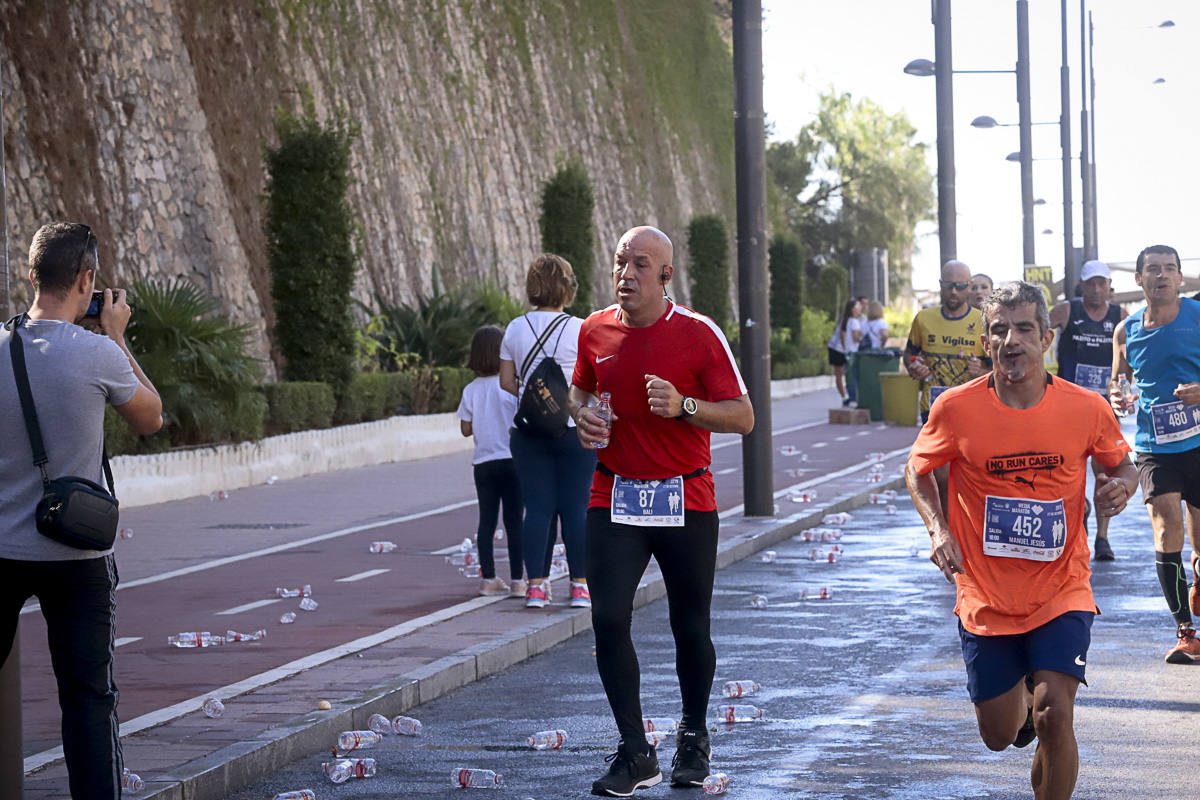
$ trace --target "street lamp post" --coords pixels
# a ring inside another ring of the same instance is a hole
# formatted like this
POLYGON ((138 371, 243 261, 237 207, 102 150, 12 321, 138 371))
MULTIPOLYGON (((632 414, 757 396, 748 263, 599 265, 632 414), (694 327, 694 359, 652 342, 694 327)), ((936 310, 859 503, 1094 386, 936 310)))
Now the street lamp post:
POLYGON ((1094 218, 1091 207, 1093 196, 1091 188, 1091 178, 1089 144, 1089 121, 1088 100, 1089 96, 1087 34, 1085 23, 1086 13, 1086 0, 1080 0, 1080 71, 1081 93, 1080 128, 1081 147, 1080 154, 1081 194, 1083 237, 1083 250, 1084 260, 1097 259, 1094 230, 1094 218))
POLYGON ((932 21, 935 31, 935 80, 938 176, 938 213, 940 256, 941 265, 957 258, 956 241, 956 207, 954 150, 951 15, 951 0, 932 0, 932 21))
POLYGON ((1063 190, 1064 296, 1070 298, 1078 281, 1078 267, 1076 263, 1073 242, 1071 147, 1070 118, 1070 88, 1068 36, 1067 0, 1060 0, 1061 18, 1061 41, 1062 61, 1060 69, 1061 102, 1060 123, 1060 135, 1062 155, 1063 190))
POLYGON ((1016 68, 1020 153, 1020 176, 1022 223, 1023 265, 1036 265, 1033 210, 1031 123, 1030 94, 1030 60, 1028 0, 1017 0, 1017 34, 1018 56, 1016 68))

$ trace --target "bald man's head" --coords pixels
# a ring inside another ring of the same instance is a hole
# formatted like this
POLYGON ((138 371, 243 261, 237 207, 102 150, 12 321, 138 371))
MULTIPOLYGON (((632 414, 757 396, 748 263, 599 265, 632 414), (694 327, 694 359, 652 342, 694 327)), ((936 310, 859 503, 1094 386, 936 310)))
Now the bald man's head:
POLYGON ((636 241, 640 248, 653 252, 655 260, 659 266, 673 264, 673 245, 670 239, 660 230, 652 226, 637 226, 630 229, 623 234, 619 242, 618 247, 623 243, 636 241))
POLYGON ((943 265, 941 270, 940 293, 943 312, 949 316, 958 316, 966 312, 967 301, 970 296, 969 287, 971 276, 970 269, 964 262, 957 260, 950 260, 943 265))

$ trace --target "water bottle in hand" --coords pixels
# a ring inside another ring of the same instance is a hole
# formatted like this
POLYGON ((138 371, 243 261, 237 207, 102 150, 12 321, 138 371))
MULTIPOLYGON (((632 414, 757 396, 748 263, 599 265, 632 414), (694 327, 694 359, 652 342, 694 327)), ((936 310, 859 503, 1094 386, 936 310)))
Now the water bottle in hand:
MULTIPOLYGON (((611 394, 603 391, 600 395, 600 401, 594 412, 604 423, 611 433, 612 408, 611 407, 611 394)), ((603 439, 594 443, 594 449, 604 449, 609 445, 610 439, 610 435, 606 435, 603 439)))

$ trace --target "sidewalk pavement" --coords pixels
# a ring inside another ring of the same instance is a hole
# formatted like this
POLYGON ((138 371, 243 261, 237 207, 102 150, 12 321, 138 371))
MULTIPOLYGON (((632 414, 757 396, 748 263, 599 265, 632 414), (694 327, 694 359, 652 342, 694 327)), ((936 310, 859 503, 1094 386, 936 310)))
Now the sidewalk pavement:
MULTIPOLYGON (((560 605, 530 614, 516 599, 475 597, 278 669, 279 679, 245 692, 232 690, 225 697, 225 715, 211 720, 196 710, 169 715, 163 723, 121 737, 126 766, 147 781, 142 797, 200 800, 220 798, 299 757, 329 748, 340 731, 365 728, 370 714, 397 715, 476 680, 501 671, 590 628, 590 613, 560 605), (316 710, 320 700, 331 702, 331 710, 316 710)), ((809 415, 806 423, 786 428, 787 414, 775 414, 776 471, 804 477, 776 482, 777 514, 774 518, 744 518, 740 505, 723 509, 718 565, 719 569, 819 524, 821 515, 862 505, 870 494, 891 488, 903 492, 900 469, 917 429, 886 426, 828 426, 811 411, 830 406, 830 391, 804 400, 809 415), (781 431, 810 428, 835 441, 842 469, 785 469, 796 463, 780 453, 781 431), (881 442, 887 443, 883 469, 871 483, 867 451, 879 451, 881 442), (819 489, 819 500, 805 505, 791 501, 791 491, 813 487, 819 489)), ((48 765, 25 775, 25 798, 62 797, 68 793, 63 762, 50 759, 48 765)), ((665 594, 661 579, 653 563, 638 591, 635 607, 643 606, 665 594)), ((166 504, 144 510, 148 519, 179 514, 186 504, 166 504)), ((353 472, 328 475, 330 485, 354 485, 353 472)), ((258 503, 284 503, 285 493, 261 492, 258 503)), ((565 579, 554 585, 556 598, 568 593, 565 579)), ((725 483, 740 482, 736 473, 717 479, 725 483)), ((187 507, 203 514, 204 506, 193 503, 187 507)), ((445 500, 434 493, 425 502, 445 500)), ((368 469, 395 471, 394 465, 368 469)))

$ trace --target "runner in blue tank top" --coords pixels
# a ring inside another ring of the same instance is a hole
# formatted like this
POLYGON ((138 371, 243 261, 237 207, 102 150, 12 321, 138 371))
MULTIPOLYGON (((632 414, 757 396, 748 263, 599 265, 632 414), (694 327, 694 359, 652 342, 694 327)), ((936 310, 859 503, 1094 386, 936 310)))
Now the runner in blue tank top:
MULTIPOLYGON (((1083 296, 1059 303, 1050 311, 1050 325, 1059 330, 1057 354, 1058 376, 1084 388, 1106 394, 1111 376, 1113 336, 1117 325, 1125 315, 1121 307, 1109 301, 1111 290, 1111 273, 1107 264, 1096 259, 1082 265, 1080 287, 1083 296)), ((1097 514, 1095 543, 1092 550, 1095 561, 1113 561, 1115 557, 1107 536, 1109 518, 1097 514)), ((1093 461, 1093 471, 1102 471, 1093 461)))
POLYGON ((1169 246, 1156 245, 1145 248, 1137 258, 1135 279, 1143 291, 1148 305, 1130 315, 1118 328, 1114 337, 1113 374, 1108 397, 1120 416, 1136 408, 1137 428, 1135 443, 1139 480, 1154 532, 1156 552, 1156 571, 1169 608, 1177 625, 1177 645, 1166 654, 1167 663, 1200 664, 1200 646, 1191 615, 1200 615, 1200 530, 1200 316, 1200 302, 1179 296, 1182 279, 1178 252, 1169 246), (1181 554, 1184 541, 1184 522, 1180 501, 1186 505, 1192 549, 1193 584, 1189 593, 1181 554), (1140 397, 1123 396, 1118 382, 1121 375, 1132 376, 1140 397))

